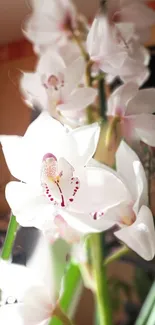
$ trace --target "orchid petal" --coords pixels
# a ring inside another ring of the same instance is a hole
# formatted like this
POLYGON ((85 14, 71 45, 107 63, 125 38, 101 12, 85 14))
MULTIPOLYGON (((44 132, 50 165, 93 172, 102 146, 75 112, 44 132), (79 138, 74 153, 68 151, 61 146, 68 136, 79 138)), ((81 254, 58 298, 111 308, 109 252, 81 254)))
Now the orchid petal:
POLYGON ((6 198, 19 224, 25 227, 29 227, 33 226, 37 228, 42 230, 48 228, 50 223, 52 225, 54 218, 56 212, 54 207, 47 198, 43 196, 40 189, 33 188, 33 187, 23 183, 15 182, 9 182, 6 187, 6 198))
POLYGON ((87 37, 86 44, 87 49, 91 57, 92 56, 96 54, 94 53, 98 52, 97 50, 99 50, 99 44, 96 43, 96 35, 100 36, 99 35, 99 29, 101 34, 101 29, 99 28, 100 24, 100 20, 96 18, 95 18, 93 22, 87 37), (98 45, 97 49, 96 49, 94 45, 98 45))
POLYGON ((140 129, 145 130, 150 132, 155 131, 155 116, 152 114, 146 114, 142 112, 142 114, 135 115, 134 118, 134 124, 136 129, 140 129))
POLYGON ((26 37, 32 41, 33 42, 37 44, 45 45, 56 41, 57 40, 59 36, 59 32, 57 29, 57 23, 55 19, 48 16, 42 14, 42 12, 36 12, 38 13, 33 13, 33 14, 30 18, 26 20, 25 24, 25 28, 23 31, 26 37), (51 31, 52 29, 53 33, 51 31))
POLYGON ((155 254, 155 233, 154 228, 153 217, 151 212, 149 208, 145 206, 142 206, 137 217, 137 219, 131 226, 123 228, 115 233, 115 236, 119 239, 125 243, 133 250, 143 258, 147 260, 152 260, 155 254))
POLYGON ((125 83, 128 82, 132 81, 139 85, 140 86, 149 78, 150 72, 148 68, 144 64, 144 62, 139 62, 134 58, 127 56, 120 71, 120 73, 118 69, 118 75, 125 83))
MULTIPOLYGON (((66 242, 72 244, 76 242, 79 242, 81 235, 81 231, 79 232, 68 225, 68 224, 61 215, 57 215, 54 221, 56 225, 58 228, 60 238, 64 239, 66 242)), ((56 240, 56 242, 55 245, 57 242, 56 240)))
POLYGON ((1 273, 0 280, 0 287, 2 291, 2 295, 3 301, 6 301, 8 297, 12 296, 16 301, 21 302, 26 291, 29 287, 33 286, 34 282, 35 284, 37 280, 36 274, 31 272, 28 268, 14 264, 10 264, 9 262, 1 261, 0 264, 0 275, 1 273))
POLYGON ((59 146, 65 134, 65 130, 63 126, 57 121, 51 117, 48 113, 44 112, 29 126, 24 136, 25 137, 5 136, 1 136, 0 138, 2 146, 6 161, 11 172, 13 176, 21 180, 30 184, 40 184, 40 174, 42 163, 43 156, 48 153, 54 153, 57 157, 59 146))
POLYGON ((25 168, 25 175, 23 170, 24 164, 24 157, 23 138, 20 136, 0 136, 0 139, 2 146, 3 151, 5 158, 6 161, 11 174, 16 178, 20 180, 26 181, 28 176, 25 168))
POLYGON ((150 146, 155 147, 155 131, 150 130, 136 129, 136 131, 140 139, 145 143, 150 146))
POLYGON ((48 290, 46 291, 47 288, 45 286, 37 285, 35 288, 35 284, 34 286, 27 290, 27 291, 24 296, 23 300, 23 304, 21 308, 21 314, 26 324, 34 325, 39 324, 44 320, 49 320, 50 318, 50 311, 52 314, 52 310, 55 305, 56 301, 52 306, 52 302, 49 295, 48 294, 48 290))
POLYGON ((108 220, 103 218, 96 220, 94 220, 93 215, 91 216, 90 214, 86 213, 80 213, 65 211, 64 210, 62 214, 64 219, 65 220, 67 221, 71 228, 76 230, 78 234, 81 234, 81 236, 86 235, 92 233, 101 232, 106 230, 112 227, 116 222, 112 220, 108 220))
POLYGON ((137 186, 137 200, 134 205, 134 209, 137 214, 139 210, 142 205, 148 205, 148 184, 145 173, 144 169, 140 161, 134 161, 133 164, 133 166, 135 174, 137 186))
POLYGON ((47 77, 51 75, 57 75, 59 72, 64 70, 65 68, 65 64, 63 59, 59 54, 59 53, 55 51, 47 50, 40 58, 37 67, 37 72, 41 75, 46 75, 47 77))
POLYGON ((150 114, 154 112, 155 110, 154 106, 155 98, 155 89, 151 88, 149 89, 144 89, 140 90, 134 98, 129 101, 126 113, 128 115, 135 115, 143 113, 145 114, 150 113, 150 114))
POLYGON ((120 112, 123 116, 124 115, 126 110, 126 106, 129 100, 137 94, 138 90, 138 86, 136 83, 132 82, 129 82, 119 87, 113 92, 108 101, 108 110, 107 115, 115 115, 120 112))
POLYGON ((20 309, 18 305, 14 305, 15 304, 11 305, 6 305, 1 307, 0 310, 0 323, 4 325, 11 325, 9 324, 13 323, 17 325, 24 325, 24 321, 20 314, 20 309))
POLYGON ((155 23, 155 16, 154 11, 149 8, 148 7, 147 5, 139 1, 140 2, 135 2, 130 5, 130 2, 126 7, 122 8, 120 15, 121 13, 121 20, 125 22, 134 22, 138 30, 143 28, 144 32, 146 28, 149 27, 155 23))
MULTIPOLYGON (((123 141, 122 141, 116 153, 116 161, 117 171, 122 178, 126 183, 126 185, 129 189, 131 194, 132 194, 133 200, 137 200, 138 196, 139 195, 137 186, 140 180, 143 185, 144 189, 146 185, 146 194, 147 192, 147 183, 145 173, 142 165, 136 153, 123 141), (139 162, 136 165, 135 162, 139 162), (125 162, 124 164, 124 160, 125 158, 125 162), (142 179, 140 177, 141 175, 142 179), (137 179, 138 176, 138 181, 137 179)), ((145 204, 147 204, 146 201, 145 204)))
POLYGON ((46 91, 41 82, 40 76, 36 73, 24 73, 22 78, 21 79, 20 84, 21 90, 24 95, 30 104, 34 104, 41 105, 42 107, 42 109, 46 109, 47 107, 48 98, 47 97, 46 91))
POLYGON ((89 105, 94 102, 95 98, 97 95, 97 90, 90 87, 86 88, 86 87, 82 88, 79 88, 77 89, 69 96, 67 102, 66 100, 66 104, 61 104, 57 106, 57 110, 58 108, 62 113, 69 110, 81 110, 85 108, 89 105))
POLYGON ((85 70, 85 63, 83 57, 79 57, 71 63, 66 69, 64 72, 64 77, 67 89, 68 93, 71 93, 80 83, 84 74, 85 70))
POLYGON ((55 284, 53 271, 54 265, 53 259, 51 259, 51 253, 53 250, 53 245, 51 249, 49 245, 49 244, 45 237, 40 232, 39 237, 39 241, 38 239, 37 244, 33 254, 32 255, 29 259, 26 266, 27 266, 27 270, 29 270, 35 274, 37 273, 37 276, 40 281, 40 282, 44 283, 45 287, 48 288, 51 300, 52 301, 54 301, 56 296, 57 296, 57 289, 58 289, 55 284))
POLYGON ((94 154, 96 150, 99 138, 100 128, 97 122, 93 124, 77 128, 74 130, 69 132, 68 134, 67 141, 68 145, 64 148, 64 157, 69 161, 72 166, 78 168, 81 166, 85 166, 92 157, 94 154))
POLYGON ((80 170, 78 176, 81 181, 79 190, 76 195, 76 201, 75 199, 71 206, 72 211, 83 213, 89 213, 96 212, 100 211, 105 212, 105 210, 109 209, 122 202, 126 201, 131 203, 131 196, 128 190, 122 180, 112 172, 105 168, 86 167, 83 171, 80 176, 80 170))

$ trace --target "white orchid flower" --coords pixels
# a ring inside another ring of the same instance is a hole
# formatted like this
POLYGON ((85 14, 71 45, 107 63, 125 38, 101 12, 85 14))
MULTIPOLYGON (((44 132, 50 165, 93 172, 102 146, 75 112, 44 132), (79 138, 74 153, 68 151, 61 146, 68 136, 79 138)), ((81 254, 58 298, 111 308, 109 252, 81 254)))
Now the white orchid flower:
POLYGON ((148 51, 143 48, 134 37, 134 29, 132 24, 126 23, 111 25, 108 20, 106 16, 98 16, 94 21, 90 29, 87 39, 87 49, 91 59, 96 67, 106 73, 113 77, 119 77, 125 82, 130 80, 136 80, 139 85, 142 85, 149 75, 149 71, 146 66, 149 61, 149 56, 148 51))
POLYGON ((112 202, 107 191, 107 186, 111 188, 117 193, 114 199, 114 204, 121 200, 121 192, 115 190, 121 186, 120 181, 111 173, 100 168, 88 167, 87 164, 92 157, 96 149, 99 133, 99 128, 97 124, 76 129, 66 134, 65 128, 57 121, 51 118, 47 113, 43 113, 37 120, 30 125, 24 137, 8 136, 1 137, 4 154, 11 174, 23 182, 10 182, 6 188, 6 197, 14 214, 15 214, 18 222, 23 226, 33 226, 39 228, 53 240, 59 236, 66 238, 70 241, 78 239, 79 233, 83 234, 97 231, 101 231, 108 227, 105 223, 101 230, 98 226, 97 229, 95 220, 98 214, 102 216, 102 211, 112 202), (71 231, 70 227, 77 231, 76 236, 71 231))
MULTIPOLYGON (((110 223, 111 221, 111 226, 118 225, 120 228, 120 230, 114 232, 115 236, 122 241, 129 247, 138 254, 142 257, 147 260, 153 259, 155 252, 155 232, 153 218, 151 210, 148 207, 148 189, 147 182, 144 170, 142 165, 138 157, 134 151, 123 141, 122 141, 116 154, 116 164, 117 172, 110 170, 123 182, 124 190, 124 199, 127 191, 128 195, 128 198, 114 206, 111 203, 111 209, 110 207, 105 211, 103 218, 99 218, 97 221, 99 227, 101 228, 103 223, 107 221, 110 223)), ((113 202, 113 196, 115 196, 115 193, 111 194, 111 199, 113 202)), ((105 169, 109 169, 107 166, 101 165, 105 169)), ((93 161, 93 165, 97 165, 97 162, 93 161)))
POLYGON ((74 30, 77 28, 77 15, 76 8, 70 0, 53 0, 55 1, 43 0, 45 1, 40 1, 40 3, 36 5, 32 13, 27 21, 26 21, 24 33, 27 38, 31 41, 38 47, 46 47, 53 44, 56 46, 66 43, 72 32, 74 30))
POLYGON ((132 139, 133 140, 140 139, 146 143, 151 146, 155 146, 155 116, 151 113, 155 112, 154 104, 155 100, 155 89, 153 88, 139 90, 137 84, 132 82, 126 83, 128 84, 123 85, 116 89, 110 97, 108 101, 108 107, 107 116, 120 116, 122 129, 124 135, 128 140, 132 139))
POLYGON ((136 31, 136 33, 140 39, 143 43, 150 37, 150 27, 155 24, 155 15, 154 11, 150 8, 148 6, 147 0, 119 0, 121 1, 117 2, 114 0, 108 0, 106 4, 107 12, 108 17, 110 22, 114 24, 117 23, 124 23, 122 22, 129 23, 133 23, 135 27, 136 31))
POLYGON ((25 73, 21 81, 21 88, 25 95, 27 99, 32 105, 36 103, 41 105, 42 109, 48 109, 55 117, 55 110, 60 111, 62 115, 70 118, 81 111, 94 101, 97 94, 97 90, 90 87, 78 87, 78 86, 82 80, 83 74, 84 76, 85 64, 83 58, 79 57, 69 65, 67 67, 62 57, 56 52, 47 51, 40 59, 35 73, 25 73))
POLYGON ((21 266, 0 260, 0 287, 2 294, 2 298, 0 312, 0 319, 4 325, 9 325, 9 321, 15 324, 24 325, 28 324, 31 325, 45 325, 49 324, 49 321, 52 316, 53 309, 54 309, 59 298, 61 289, 61 284, 65 269, 66 261, 66 255, 69 249, 67 244, 59 241, 52 246, 51 252, 44 238, 41 236, 36 250, 27 266, 21 266), (59 264, 59 269, 56 268, 59 264), (61 246, 61 249, 57 246, 61 246))

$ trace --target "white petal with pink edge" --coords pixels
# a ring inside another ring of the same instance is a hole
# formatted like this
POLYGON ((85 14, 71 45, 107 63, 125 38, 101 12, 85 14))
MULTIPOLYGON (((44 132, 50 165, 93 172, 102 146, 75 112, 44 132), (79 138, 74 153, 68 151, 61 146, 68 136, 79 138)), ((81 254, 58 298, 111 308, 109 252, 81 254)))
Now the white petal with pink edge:
POLYGON ((131 226, 122 228, 122 229, 116 232, 115 231, 115 236, 122 241, 133 250, 142 257, 147 260, 152 260, 155 254, 155 233, 154 228, 153 217, 151 211, 148 207, 144 206, 142 206, 137 216, 136 220, 131 226))

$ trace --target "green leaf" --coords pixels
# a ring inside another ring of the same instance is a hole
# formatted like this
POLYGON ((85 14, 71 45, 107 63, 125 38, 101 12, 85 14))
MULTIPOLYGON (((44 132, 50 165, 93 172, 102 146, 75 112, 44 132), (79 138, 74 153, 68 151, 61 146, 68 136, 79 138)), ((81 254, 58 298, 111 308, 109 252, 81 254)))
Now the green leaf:
MULTIPOLYGON (((67 268, 66 271, 66 273, 64 277, 63 289, 63 293, 62 294, 59 302, 62 309, 65 313, 68 313, 74 301, 75 296, 77 292, 78 287, 81 286, 81 277, 79 268, 76 264, 70 263, 67 268)), ((53 317, 50 322, 49 325, 62 325, 62 322, 58 319, 55 317, 53 317)))
MULTIPOLYGON (((153 315, 155 311, 154 309, 155 303, 155 282, 154 282, 144 303, 141 310, 139 315, 136 321, 135 325, 148 325, 148 323, 147 322, 150 317, 152 317, 151 314, 153 311, 153 315)), ((142 281, 141 286, 143 286, 143 282, 142 281)), ((155 319, 155 315, 154 314, 154 319, 155 319)))

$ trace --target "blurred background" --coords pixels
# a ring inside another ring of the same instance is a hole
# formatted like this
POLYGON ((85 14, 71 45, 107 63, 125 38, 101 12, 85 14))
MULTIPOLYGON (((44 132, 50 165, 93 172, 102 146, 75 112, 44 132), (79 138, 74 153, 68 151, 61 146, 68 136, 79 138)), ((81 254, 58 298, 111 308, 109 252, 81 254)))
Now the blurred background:
MULTIPOLYGON (((31 44, 23 37, 21 29, 24 20, 31 10, 29 0, 1 0, 0 3, 0 134, 14 134, 23 135, 32 118, 32 112, 25 104, 19 91, 19 80, 21 75, 21 71, 30 71, 34 70, 36 62, 36 58, 32 50, 31 44)), ((109 283, 113 305, 115 312, 115 324, 134 324, 135 317, 139 312, 141 305, 145 298, 154 278, 155 270, 155 265, 154 261, 146 263, 135 255, 130 255, 118 262, 113 263, 108 269, 109 283)), ((7 228, 10 212, 9 208, 6 202, 4 193, 6 183, 12 179, 6 166, 4 157, 0 147, 0 245, 2 245, 3 239, 7 228)), ((84 290, 75 319, 76 324, 82 325, 94 323, 94 305, 92 296, 89 290, 84 290)), ((92 20, 100 2, 96 0, 74 0, 80 12, 85 14, 90 21, 92 20)), ((146 86, 155 86, 155 61, 154 57, 155 53, 155 26, 150 32, 150 39, 147 45, 150 49, 152 57, 150 64, 151 70, 151 76, 146 86)), ((155 189, 155 182, 154 173, 155 167, 153 163, 153 153, 151 153, 151 162, 149 157, 149 162, 151 165, 151 173, 149 176, 152 210, 155 211, 155 201, 154 197, 155 189)), ((104 236, 104 246, 107 254, 117 244, 110 232, 104 236)), ((20 241, 20 247, 22 247, 22 251, 27 250, 27 235, 22 231, 18 236, 17 247, 15 247, 15 253, 20 253, 17 248, 20 241)), ((155 2, 151 1, 149 5, 155 8, 155 2)), ((38 0, 33 0, 36 6, 38 0)), ((145 163, 146 155, 143 159, 145 163)))

